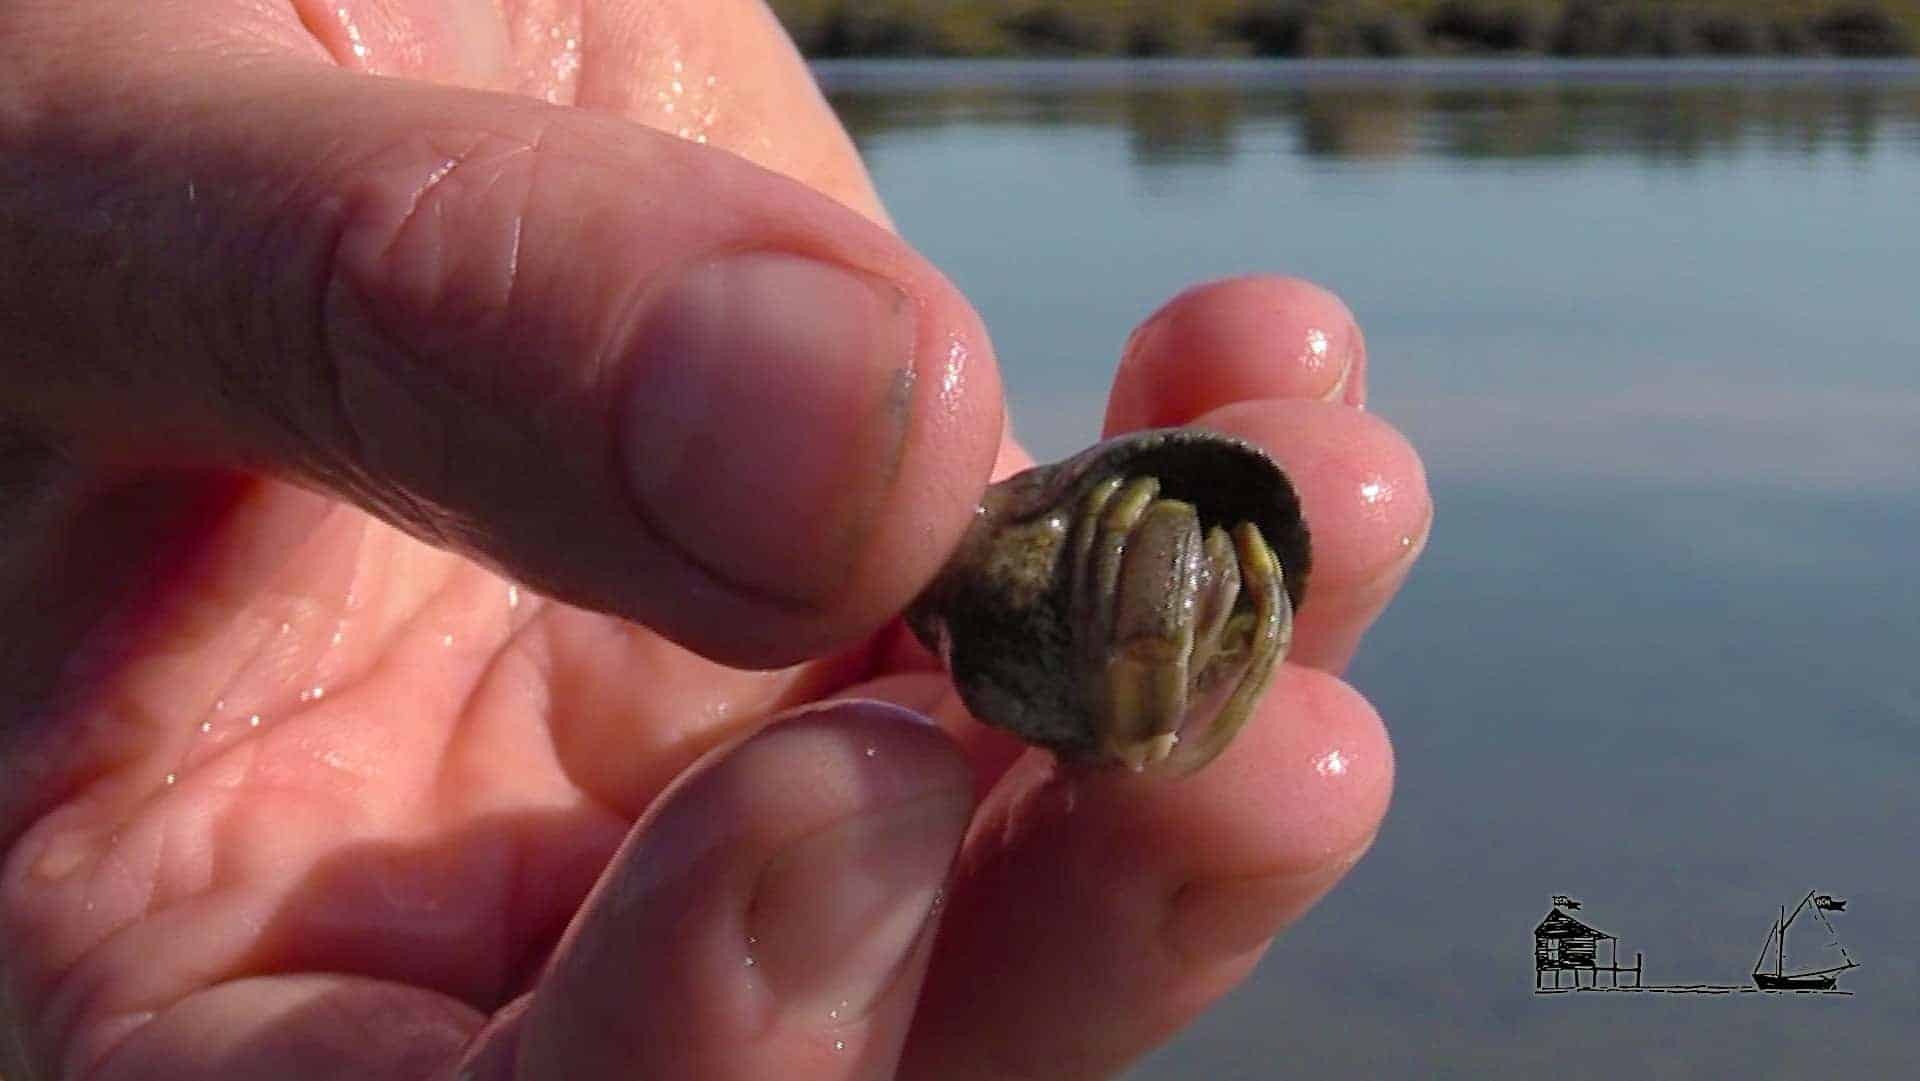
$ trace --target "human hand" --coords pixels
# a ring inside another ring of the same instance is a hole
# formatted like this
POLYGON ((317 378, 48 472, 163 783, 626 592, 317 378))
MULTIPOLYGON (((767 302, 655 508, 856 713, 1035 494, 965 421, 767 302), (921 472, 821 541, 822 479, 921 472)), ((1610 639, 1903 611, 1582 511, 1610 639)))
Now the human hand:
MULTIPOLYGON (((10 632, 0 663, 0 970, 9 1077, 523 1077, 1096 1077, 1149 1048, 1243 974, 1261 944, 1357 858, 1383 807, 1391 766, 1373 714, 1334 679, 1292 666, 1241 743, 1195 784, 1136 789, 1127 778, 1066 778, 967 721, 897 632, 873 633, 930 575, 963 526, 1001 442, 998 383, 978 322, 952 289, 885 230, 857 159, 764 11, 754 4, 608 5, 496 24, 492 6, 20 3, 1 11, 5 342, 0 585, 10 632), (931 712, 951 736, 884 705, 842 703, 762 727, 797 706, 856 694, 931 712), (648 131, 692 113, 709 147, 648 131), (978 788, 990 812, 948 876, 978 788), (852 280, 808 274, 809 259, 857 270, 852 280), (938 930, 921 919, 944 887, 938 930)), ((1387 429, 1350 408, 1300 401, 1340 368, 1287 352, 1311 325, 1358 344, 1336 300, 1289 283, 1249 282, 1189 295, 1137 337, 1116 389, 1113 428, 1203 418, 1268 443, 1300 481, 1322 553, 1295 658, 1334 669, 1403 575, 1426 515, 1417 464, 1387 429)))

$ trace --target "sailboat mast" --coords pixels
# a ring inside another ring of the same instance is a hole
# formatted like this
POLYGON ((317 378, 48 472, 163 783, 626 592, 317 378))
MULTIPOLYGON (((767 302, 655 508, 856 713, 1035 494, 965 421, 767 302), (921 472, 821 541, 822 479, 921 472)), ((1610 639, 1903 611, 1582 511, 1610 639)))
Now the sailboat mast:
POLYGON ((1780 915, 1777 946, 1776 951, 1776 976, 1784 976, 1784 941, 1787 919, 1784 904, 1780 908, 1780 915))

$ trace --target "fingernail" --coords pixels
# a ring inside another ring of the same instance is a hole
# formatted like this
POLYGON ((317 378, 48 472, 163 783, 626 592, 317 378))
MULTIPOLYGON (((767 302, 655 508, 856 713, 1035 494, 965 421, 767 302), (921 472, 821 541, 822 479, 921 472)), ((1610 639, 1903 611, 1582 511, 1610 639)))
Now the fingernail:
POLYGON ((1307 350, 1304 360, 1307 367, 1321 367, 1331 371, 1333 379, 1327 390, 1320 395, 1320 401, 1348 404, 1355 372, 1356 351, 1354 347, 1355 329, 1349 324, 1341 330, 1333 333, 1317 329, 1309 331, 1307 350))
POLYGON ((1357 324, 1350 321, 1347 326, 1345 370, 1340 381, 1344 403, 1360 410, 1366 409, 1367 391, 1367 359, 1364 335, 1357 324))
POLYGON ((969 793, 959 788, 942 790, 851 818, 800 840, 769 862, 754 892, 747 922, 750 953, 782 1008, 819 1013, 824 1021, 860 1019, 892 983, 931 919, 972 810, 969 793))
POLYGON ((655 301, 640 326, 619 436, 628 485, 651 529, 683 556, 728 586, 809 606, 833 594, 850 574, 894 474, 909 428, 918 319, 911 299, 890 281, 786 253, 747 253, 696 266, 655 301))

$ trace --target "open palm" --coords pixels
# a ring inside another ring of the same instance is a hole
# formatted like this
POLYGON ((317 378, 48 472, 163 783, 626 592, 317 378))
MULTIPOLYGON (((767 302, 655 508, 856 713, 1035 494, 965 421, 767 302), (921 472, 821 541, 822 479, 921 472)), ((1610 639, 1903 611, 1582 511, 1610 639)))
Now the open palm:
POLYGON ((1024 464, 1003 434, 993 358, 965 301, 890 234, 852 148, 759 3, 207 3, 17 3, 0 14, 0 70, 9 71, 0 334, 8 343, 0 585, 9 631, 0 671, 0 970, 11 1081, 42 1077, 1099 1077, 1154 1046, 1244 975, 1268 939, 1334 883, 1378 827, 1392 771, 1383 735, 1366 703, 1332 677, 1405 575, 1429 516, 1417 459, 1364 411, 1364 349, 1340 302, 1296 281, 1251 278, 1186 293, 1135 333, 1115 387, 1109 430, 1198 421, 1263 442, 1297 477, 1320 555, 1294 658, 1240 745, 1191 783, 1067 775, 969 719, 892 618, 950 550, 987 475, 1024 464))

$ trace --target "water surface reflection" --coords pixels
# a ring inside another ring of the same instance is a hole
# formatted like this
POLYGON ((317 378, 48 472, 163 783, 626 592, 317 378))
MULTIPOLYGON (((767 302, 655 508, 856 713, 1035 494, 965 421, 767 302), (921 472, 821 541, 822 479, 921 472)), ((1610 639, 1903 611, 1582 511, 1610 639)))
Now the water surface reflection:
POLYGON ((1901 1076, 1920 994, 1920 872, 1912 860, 1920 759, 1920 596, 1908 555, 1920 523, 1920 301, 1920 66, 1779 66, 947 65, 829 66, 825 77, 903 230, 971 295, 994 329, 1021 434, 1043 457, 1064 454, 1094 437, 1113 359, 1129 327, 1181 286, 1226 273, 1283 269, 1328 283, 1350 301, 1368 330, 1375 404, 1425 451, 1440 515, 1426 561, 1351 673, 1394 727, 1402 783, 1377 850, 1331 900, 1274 950, 1244 992, 1139 1071, 1139 1077, 1901 1076), (1814 887, 1846 896, 1851 999, 1532 996, 1531 932, 1556 892, 1584 898, 1594 922, 1646 953, 1648 982, 1740 982, 1778 905, 1814 887))
POLYGON ((954 64, 947 75, 870 62, 820 65, 843 120, 859 141, 949 124, 1088 127, 1126 130, 1136 165, 1201 161, 1228 163, 1242 149, 1241 132, 1280 125, 1295 133, 1303 156, 1339 159, 1390 159, 1429 155, 1460 159, 1527 159, 1601 155, 1683 163, 1757 144, 1779 153, 1818 154, 1833 146, 1864 155, 1878 142, 1920 146, 1920 77, 1909 63, 1838 66, 1817 62, 1748 66, 1611 62, 1543 64, 1532 79, 1502 67, 1438 64, 1383 66, 1335 62, 1279 64, 1082 64, 1088 71, 1068 75, 1032 64, 954 64))

